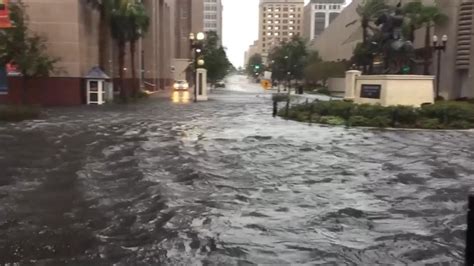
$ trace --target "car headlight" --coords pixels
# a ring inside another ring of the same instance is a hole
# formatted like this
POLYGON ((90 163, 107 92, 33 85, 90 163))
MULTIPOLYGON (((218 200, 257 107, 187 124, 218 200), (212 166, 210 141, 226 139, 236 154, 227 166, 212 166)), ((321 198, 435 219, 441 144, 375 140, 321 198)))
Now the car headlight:
POLYGON ((183 87, 187 89, 189 86, 188 84, 184 84, 183 87))
POLYGON ((178 84, 174 84, 173 87, 176 89, 179 87, 178 84))

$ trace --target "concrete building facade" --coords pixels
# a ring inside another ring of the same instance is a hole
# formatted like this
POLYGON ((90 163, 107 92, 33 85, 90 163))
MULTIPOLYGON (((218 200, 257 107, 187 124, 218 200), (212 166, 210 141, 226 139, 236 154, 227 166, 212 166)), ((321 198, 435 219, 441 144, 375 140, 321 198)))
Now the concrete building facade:
MULTIPOLYGON (((47 53, 51 56, 59 59, 57 66, 59 70, 50 77, 37 79, 31 81, 29 93, 30 97, 29 102, 47 105, 72 105, 85 103, 84 77, 91 68, 99 64, 99 42, 98 38, 99 22, 99 13, 87 5, 86 1, 70 0, 23 0, 29 20, 28 24, 31 31, 45 37, 47 41, 47 53)), ((145 37, 139 41, 136 54, 137 78, 141 80, 147 89, 152 90, 165 89, 173 80, 171 67, 173 55, 175 54, 174 39, 174 16, 175 0, 142 0, 151 19, 150 27, 145 37)), ((114 80, 116 85, 119 71, 117 61, 117 48, 115 43, 109 36, 107 53, 108 63, 103 69, 114 80)), ((21 80, 17 77, 9 77, 8 92, 0 96, 0 103, 18 102, 21 98, 21 80)), ((125 61, 125 69, 126 84, 130 84, 131 80, 131 66, 128 46, 125 61)))
POLYGON ((259 13, 259 37, 258 41, 259 47, 259 52, 265 60, 272 48, 276 46, 281 42, 288 41, 294 36, 302 36, 303 30, 303 18, 304 0, 260 0, 259 13))
MULTIPOLYGON (((436 4, 449 19, 444 25, 433 28, 432 33, 440 37, 446 34, 448 38, 446 50, 442 55, 441 61, 440 86, 441 96, 448 99, 453 99, 466 97, 470 98, 474 98, 474 0, 423 0, 423 4, 432 5, 436 4)), ((362 41, 362 30, 356 10, 357 6, 363 3, 363 0, 353 0, 329 26, 314 42, 311 46, 312 49, 317 50, 325 61, 350 60, 356 45, 362 41)), ((424 28, 416 32, 415 47, 421 49, 424 45, 424 28)), ((436 76, 436 56, 434 54, 431 73, 436 76)))
POLYGON ((330 23, 336 19, 339 14, 343 9, 345 4, 345 0, 312 0, 305 6, 304 11, 303 36, 308 40, 311 41, 321 35, 324 30, 328 27, 330 23))
POLYGON ((204 11, 203 18, 204 30, 205 32, 212 31, 216 32, 221 40, 222 40, 222 16, 223 8, 221 0, 204 0, 204 11))
POLYGON ((173 55, 173 61, 172 65, 173 69, 173 78, 176 80, 180 80, 189 79, 189 74, 187 71, 191 58, 190 39, 189 41, 190 33, 204 32, 204 0, 175 0, 175 21, 174 30, 175 34, 174 39, 175 52, 173 55))
POLYGON ((259 46, 258 41, 254 41, 254 43, 253 44, 249 46, 248 50, 245 52, 244 59, 244 66, 247 66, 250 58, 254 55, 259 53, 258 48, 259 50, 259 46))

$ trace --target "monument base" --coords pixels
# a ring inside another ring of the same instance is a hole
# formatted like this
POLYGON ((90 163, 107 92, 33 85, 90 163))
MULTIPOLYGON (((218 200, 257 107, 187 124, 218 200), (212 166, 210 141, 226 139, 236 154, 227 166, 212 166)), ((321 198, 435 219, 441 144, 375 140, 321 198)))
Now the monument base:
POLYGON ((196 85, 195 89, 197 90, 195 93, 196 97, 196 101, 206 101, 208 100, 207 91, 207 70, 202 68, 198 68, 196 72, 196 85))
POLYGON ((434 104, 434 76, 416 75, 360 75, 360 71, 348 71, 346 74, 346 88, 345 99, 354 101, 359 104, 379 104, 383 106, 394 106, 399 105, 419 107, 425 104, 434 104))
POLYGON ((198 95, 196 99, 198 101, 208 101, 208 99, 207 95, 198 95))

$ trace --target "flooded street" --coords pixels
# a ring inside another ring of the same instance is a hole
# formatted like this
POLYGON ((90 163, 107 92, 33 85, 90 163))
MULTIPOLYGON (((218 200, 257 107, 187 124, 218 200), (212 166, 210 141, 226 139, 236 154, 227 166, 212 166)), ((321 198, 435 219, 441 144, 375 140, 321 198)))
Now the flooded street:
POLYGON ((235 77, 226 88, 214 91, 209 102, 182 104, 173 103, 168 99, 151 99, 143 103, 121 106, 59 108, 49 110, 46 120, 0 125, 0 263, 17 263, 44 265, 252 265, 256 264, 359 265, 421 265, 439 263, 454 265, 463 264, 466 199, 474 184, 474 132, 389 131, 309 125, 271 117, 272 107, 269 97, 261 95, 261 90, 235 77))

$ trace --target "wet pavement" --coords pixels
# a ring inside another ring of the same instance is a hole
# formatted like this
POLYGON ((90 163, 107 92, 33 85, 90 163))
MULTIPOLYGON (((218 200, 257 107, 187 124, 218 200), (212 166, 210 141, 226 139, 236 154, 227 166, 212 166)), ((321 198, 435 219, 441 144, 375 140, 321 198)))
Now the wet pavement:
POLYGON ((466 199, 474 184, 474 132, 389 131, 313 126, 271 117, 272 106, 268 97, 254 86, 246 85, 240 78, 234 78, 225 90, 215 90, 209 102, 193 104, 177 104, 165 99, 151 99, 144 103, 122 106, 58 108, 49 110, 46 120, 0 125, 0 262, 45 265, 252 265, 256 264, 285 265, 456 265, 463 264, 466 199))

